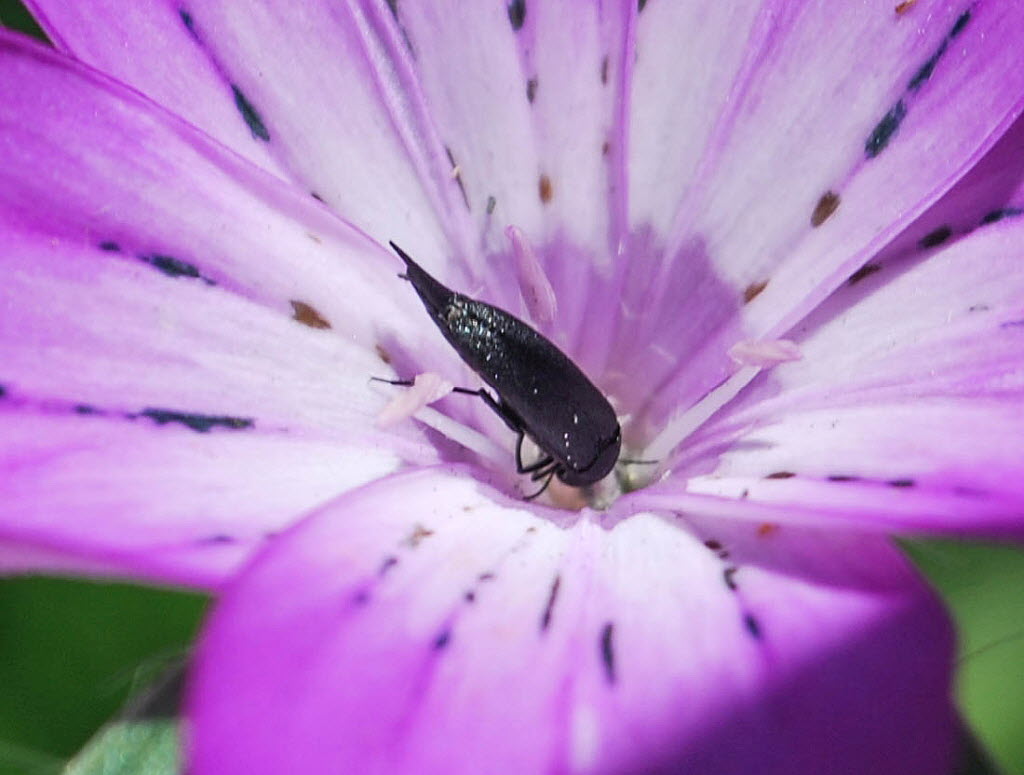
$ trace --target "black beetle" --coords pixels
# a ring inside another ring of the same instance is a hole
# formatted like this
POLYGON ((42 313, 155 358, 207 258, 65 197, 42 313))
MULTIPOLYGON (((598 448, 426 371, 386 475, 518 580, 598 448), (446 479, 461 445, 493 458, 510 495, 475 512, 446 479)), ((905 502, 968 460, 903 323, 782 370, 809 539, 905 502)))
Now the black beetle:
POLYGON ((498 393, 497 401, 486 389, 455 388, 457 392, 479 395, 518 437, 515 452, 517 471, 537 481, 547 477, 541 490, 528 497, 537 497, 555 476, 568 485, 580 487, 596 483, 613 470, 621 449, 621 431, 615 412, 605 397, 586 376, 557 346, 523 321, 501 309, 450 290, 421 268, 408 254, 391 241, 391 246, 407 266, 406 274, 433 321, 464 362, 498 393), (540 459, 526 466, 522 460, 522 441, 528 434, 542 452, 540 459))

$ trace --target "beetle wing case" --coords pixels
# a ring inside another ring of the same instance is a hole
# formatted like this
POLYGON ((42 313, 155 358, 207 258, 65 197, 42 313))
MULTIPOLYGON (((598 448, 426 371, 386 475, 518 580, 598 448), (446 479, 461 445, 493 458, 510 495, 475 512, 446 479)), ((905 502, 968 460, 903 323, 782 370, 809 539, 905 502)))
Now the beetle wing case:
POLYGON ((501 309, 454 292, 440 283, 392 243, 407 266, 407 276, 436 325, 461 358, 497 393, 502 403, 513 411, 522 422, 523 428, 544 451, 562 464, 559 477, 568 484, 577 486, 594 483, 605 476, 615 465, 621 444, 619 423, 608 401, 579 368, 553 343, 526 323, 501 309))

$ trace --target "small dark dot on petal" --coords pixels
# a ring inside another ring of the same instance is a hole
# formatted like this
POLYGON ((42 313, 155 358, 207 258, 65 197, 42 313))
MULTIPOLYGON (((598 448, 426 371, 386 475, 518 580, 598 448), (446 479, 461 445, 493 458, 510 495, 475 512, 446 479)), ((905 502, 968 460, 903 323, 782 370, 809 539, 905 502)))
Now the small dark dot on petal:
POLYGON ((99 415, 103 414, 102 410, 90 405, 84 404, 78 404, 73 407, 73 411, 77 414, 85 416, 95 415, 99 415))
POLYGON ((840 475, 830 475, 826 477, 828 481, 833 482, 840 482, 838 483, 858 481, 859 477, 851 475, 840 475))
POLYGON ((236 84, 231 85, 236 107, 250 130, 253 137, 266 142, 270 140, 270 134, 261 116, 253 105, 236 84))
POLYGON ((7 388, 2 385, 0 385, 0 398, 4 398, 7 394, 7 388))
POLYGON ((532 104, 534 102, 538 85, 538 78, 532 78, 527 81, 526 95, 527 95, 528 102, 532 104))
POLYGON ((390 555, 383 560, 378 570, 378 575, 382 577, 384 576, 399 563, 399 559, 396 556, 390 555))
POLYGON ((482 582, 487 581, 491 581, 496 578, 495 574, 491 572, 485 572, 478 575, 478 580, 482 582))
POLYGON ((496 198, 492 195, 488 196, 485 210, 487 215, 491 215, 494 211, 496 206, 496 198))
POLYGON ((642 12, 647 4, 648 0, 638 0, 638 12, 642 12))
POLYGON ((877 264, 870 264, 870 263, 863 266, 851 275, 848 281, 848 285, 855 285, 864 279, 881 270, 881 266, 877 264))
POLYGON ((179 9, 179 16, 183 24, 188 32, 192 37, 197 38, 197 35, 193 18, 190 12, 183 7, 179 9))
POLYGON ((302 324, 315 329, 331 329, 331 324, 317 310, 307 303, 297 300, 291 300, 290 303, 293 309, 293 319, 302 324))
POLYGON ((324 199, 320 194, 315 191, 311 191, 310 194, 313 198, 321 202, 321 203, 325 203, 324 199))
POLYGON ((370 591, 364 588, 355 591, 352 596, 352 602, 356 605, 362 606, 368 603, 370 599, 370 591))
POLYGON ((526 14, 526 7, 525 0, 512 0, 507 7, 509 21, 514 31, 519 31, 522 27, 524 23, 526 14))
POLYGON ((236 539, 229 535, 225 534, 216 534, 208 536, 199 539, 199 543, 204 544, 227 544, 234 543, 236 539))
POLYGON ((178 278, 204 279, 197 266, 188 262, 163 254, 149 254, 138 256, 142 261, 169 277, 178 278))
POLYGON ((734 591, 738 588, 734 577, 739 568, 733 566, 723 569, 723 578, 726 585, 729 590, 734 591))
POLYGON ((888 145, 897 132, 907 113, 906 103, 901 99, 890 109, 874 128, 865 142, 865 154, 868 159, 872 159, 878 156, 888 145))
POLYGON ((602 145, 602 155, 605 156, 609 155, 611 145, 609 141, 605 140, 602 145))
POLYGON ((437 651, 443 650, 445 648, 450 644, 452 637, 451 629, 445 629, 436 636, 432 644, 432 648, 437 651))
POLYGON ((984 225, 995 223, 1009 217, 1015 217, 1021 215, 1024 211, 1018 208, 1003 208, 991 211, 981 218, 981 224, 984 225))
POLYGON ((608 621, 602 628, 600 639, 600 653, 606 679, 609 684, 614 684, 616 681, 616 675, 615 656, 613 639, 614 631, 614 623, 608 621))
POLYGON ((601 83, 605 85, 608 83, 609 69, 609 58, 606 54, 602 59, 600 71, 600 75, 601 83))
POLYGON ((391 364, 391 357, 389 353, 380 343, 375 345, 375 351, 378 357, 383 363, 387 364, 391 364))
POLYGON ((548 629, 552 620, 553 614, 561 583, 561 575, 556 575, 550 588, 547 601, 540 622, 540 628, 542 632, 548 629))
POLYGON ((104 251, 109 252, 120 252, 120 247, 118 243, 113 241, 107 241, 103 241, 99 243, 99 248, 104 251))
POLYGON ((758 639, 762 638, 762 632, 761 627, 757 619, 751 614, 748 613, 744 615, 744 626, 748 632, 753 638, 758 639))
POLYGON ((476 595, 474 591, 470 590, 464 593, 464 600, 468 603, 473 603, 476 599, 476 595))
POLYGON ((539 196, 542 203, 546 204, 550 202, 553 196, 553 187, 551 181, 547 174, 543 174, 539 177, 538 186, 539 196))
POLYGON ((968 312, 972 312, 988 311, 990 308, 988 304, 980 303, 971 306, 968 308, 968 312))
POLYGON ((907 488, 915 486, 915 480, 908 478, 903 478, 901 479, 897 479, 889 480, 887 483, 889 486, 899 488, 907 488))
POLYGON ((752 283, 744 290, 743 295, 744 303, 749 303, 752 301, 765 290, 769 282, 768 280, 752 283))
POLYGON ((787 471, 780 471, 769 474, 764 478, 769 479, 787 479, 795 477, 797 475, 795 473, 787 471))
POLYGON ((434 531, 429 529, 418 523, 414 527, 410 534, 403 543, 410 548, 416 548, 424 539, 434 535, 434 531))
POLYGON ((704 541, 704 545, 709 549, 713 551, 718 551, 722 549, 722 545, 719 541, 712 539, 704 541))
POLYGON ((398 17, 398 0, 385 0, 393 16, 397 19, 398 17))
POLYGON ((945 225, 935 229, 922 237, 918 244, 920 248, 925 249, 931 248, 942 244, 952 235, 952 231, 950 227, 945 225))
POLYGON ((819 199, 811 215, 811 225, 814 227, 819 227, 836 211, 840 203, 840 199, 839 195, 832 191, 828 191, 819 199))

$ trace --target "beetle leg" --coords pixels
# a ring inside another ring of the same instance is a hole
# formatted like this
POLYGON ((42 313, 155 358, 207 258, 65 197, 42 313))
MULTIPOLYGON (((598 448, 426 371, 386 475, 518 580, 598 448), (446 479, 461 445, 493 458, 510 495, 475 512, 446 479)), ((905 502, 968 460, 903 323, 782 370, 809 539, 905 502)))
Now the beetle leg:
MULTIPOLYGON (((525 502, 532 500, 543 494, 550 485, 554 477, 562 468, 558 465, 554 465, 547 474, 547 478, 541 488, 536 492, 524 497, 525 502)), ((535 480, 540 477, 530 477, 535 480)))

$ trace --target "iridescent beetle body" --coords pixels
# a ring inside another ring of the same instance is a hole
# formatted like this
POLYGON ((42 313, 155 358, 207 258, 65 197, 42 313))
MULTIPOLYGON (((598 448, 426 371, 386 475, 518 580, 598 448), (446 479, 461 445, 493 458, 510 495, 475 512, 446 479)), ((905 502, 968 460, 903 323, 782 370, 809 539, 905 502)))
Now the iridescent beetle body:
POLYGON ((519 473, 531 473, 534 481, 555 476, 567 485, 579 487, 597 483, 615 467, 621 448, 621 430, 614 411, 602 393, 558 347, 526 323, 503 310, 452 291, 433 278, 394 243, 390 244, 407 265, 407 276, 436 325, 464 362, 497 392, 497 401, 485 390, 463 392, 479 394, 517 435, 516 460, 519 473), (544 454, 537 462, 524 466, 520 450, 524 435, 530 436, 544 454))

